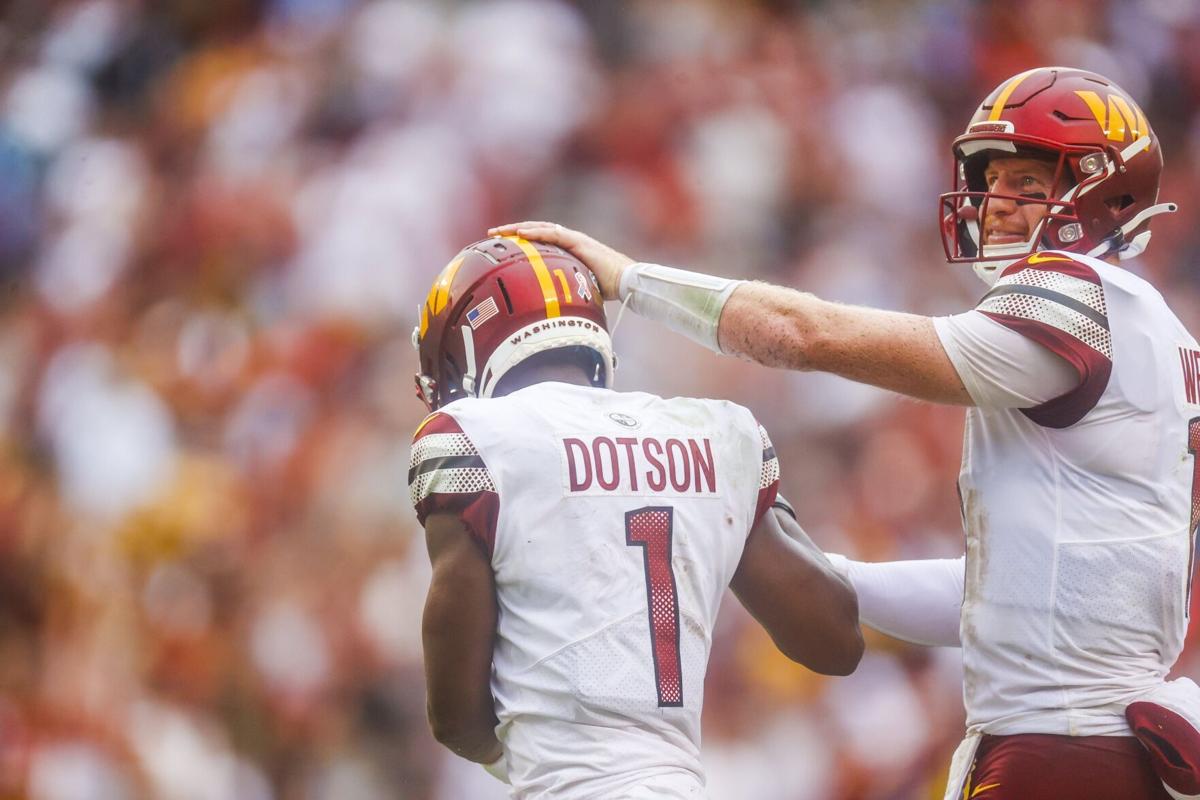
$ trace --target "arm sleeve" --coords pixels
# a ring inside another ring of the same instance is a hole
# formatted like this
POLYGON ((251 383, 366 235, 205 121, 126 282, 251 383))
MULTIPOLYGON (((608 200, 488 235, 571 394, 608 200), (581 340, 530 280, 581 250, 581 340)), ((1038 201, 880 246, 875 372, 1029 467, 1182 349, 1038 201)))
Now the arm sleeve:
POLYGON ((424 420, 414 434, 408 475, 410 498, 419 521, 423 526, 430 512, 447 512, 457 514, 490 559, 493 552, 499 509, 499 497, 494 480, 478 449, 452 416, 444 412, 435 412, 424 420))
POLYGON ((1080 384, 1080 375, 1067 361, 1033 340, 997 322, 977 309, 953 316, 934 318, 934 326, 940 340, 976 406, 983 408, 1032 408, 1068 393, 1080 384))
POLYGON ((660 323, 717 353, 721 352, 718 342, 718 325, 724 305, 741 281, 732 280, 648 263, 637 263, 624 271, 619 288, 619 296, 635 313, 660 323))
POLYGON ((851 582, 858 596, 860 622, 892 637, 920 645, 961 647, 959 628, 965 576, 965 557, 954 559, 934 559, 873 563, 853 561, 837 554, 828 554, 831 561, 851 582))

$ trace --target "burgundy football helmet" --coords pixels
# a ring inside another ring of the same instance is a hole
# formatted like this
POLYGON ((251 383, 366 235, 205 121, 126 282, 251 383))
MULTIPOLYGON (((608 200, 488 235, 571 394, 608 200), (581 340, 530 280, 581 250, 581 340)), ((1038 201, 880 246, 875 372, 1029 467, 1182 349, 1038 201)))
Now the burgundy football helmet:
POLYGON ((502 377, 518 364, 539 353, 559 348, 583 347, 594 356, 593 385, 610 387, 615 365, 601 294, 594 276, 581 261, 556 246, 512 237, 495 237, 471 244, 458 253, 439 274, 419 312, 419 325, 414 329, 412 342, 418 353, 417 394, 432 412, 463 396, 490 397, 502 377))
POLYGON ((1121 88, 1098 74, 1073 68, 1047 67, 1026 71, 1001 83, 980 105, 965 132, 953 142, 955 190, 940 196, 943 243, 950 262, 974 262, 976 271, 989 284, 1007 264, 1038 250, 1063 250, 1101 257, 1117 252, 1124 259, 1142 253, 1150 237, 1149 218, 1177 208, 1173 203, 1157 203, 1163 161, 1158 141, 1139 106, 1121 88), (988 191, 984 176, 990 158, 1001 156, 1039 158, 1055 165, 1053 196, 1002 194, 988 191), (1024 242, 990 245, 983 242, 982 230, 990 201, 997 199, 1045 206, 1045 214, 1024 242))

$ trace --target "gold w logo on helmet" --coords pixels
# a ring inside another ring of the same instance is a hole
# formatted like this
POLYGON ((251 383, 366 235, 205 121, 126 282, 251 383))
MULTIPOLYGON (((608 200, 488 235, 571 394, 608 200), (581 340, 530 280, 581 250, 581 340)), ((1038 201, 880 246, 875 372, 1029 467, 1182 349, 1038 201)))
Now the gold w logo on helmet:
POLYGON ((421 308, 421 317, 418 332, 418 337, 424 337, 429 325, 429 314, 439 314, 448 303, 450 286, 459 268, 465 259, 465 255, 461 253, 445 266, 432 286, 424 304, 421 308))
MULTIPOLYGON (((1149 135, 1149 127, 1145 115, 1134 103, 1117 94, 1108 95, 1106 103, 1095 91, 1079 90, 1074 93, 1085 102, 1108 139, 1117 142, 1125 142, 1128 134, 1131 141, 1135 140, 1142 136, 1149 135)), ((1149 149, 1149 141, 1144 149, 1149 149)))

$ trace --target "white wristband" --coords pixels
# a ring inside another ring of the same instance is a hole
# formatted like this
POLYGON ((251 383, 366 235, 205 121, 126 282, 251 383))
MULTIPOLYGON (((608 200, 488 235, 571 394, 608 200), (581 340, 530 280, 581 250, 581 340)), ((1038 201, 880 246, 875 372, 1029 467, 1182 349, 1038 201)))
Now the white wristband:
POLYGON ((722 311, 730 295, 743 282, 646 263, 636 263, 624 271, 619 288, 619 296, 635 313, 664 324, 669 328, 720 354, 717 331, 722 311))

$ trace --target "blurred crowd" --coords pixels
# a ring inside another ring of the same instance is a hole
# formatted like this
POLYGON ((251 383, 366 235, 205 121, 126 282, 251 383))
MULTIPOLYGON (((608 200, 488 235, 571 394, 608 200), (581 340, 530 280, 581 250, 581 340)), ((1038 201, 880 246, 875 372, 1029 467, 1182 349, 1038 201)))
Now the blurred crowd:
MULTIPOLYGON (((967 267, 945 265, 936 224, 936 193, 950 189, 949 143, 993 85, 1027 67, 1058 62, 1103 72, 1141 100, 1168 161, 1161 194, 1183 210, 1155 223, 1154 243, 1139 264, 1193 330, 1200 330, 1200 12, 1194 0, 762 0, 737 4, 686 0, 58 0, 9 0, 0 32, 0 800, 493 800, 504 787, 433 743, 426 726, 418 624, 429 568, 406 488, 409 435, 424 413, 412 390, 414 311, 441 265, 494 223, 544 217, 582 228, 645 260, 786 283, 835 299, 939 315, 969 308, 981 291, 967 267)), ((958 651, 918 649, 875 635, 855 676, 825 680, 788 664, 734 603, 725 604, 705 696, 705 755, 713 800, 903 800, 938 797, 963 721, 958 651)), ((616 334, 620 387, 729 398, 748 404, 774 436, 786 493, 819 545, 866 559, 959 555, 962 547, 955 490, 962 412, 919 405, 835 379, 765 370, 713 355, 627 315, 616 334)), ((1200 676, 1200 646, 1190 646, 1176 671, 1200 676)))

